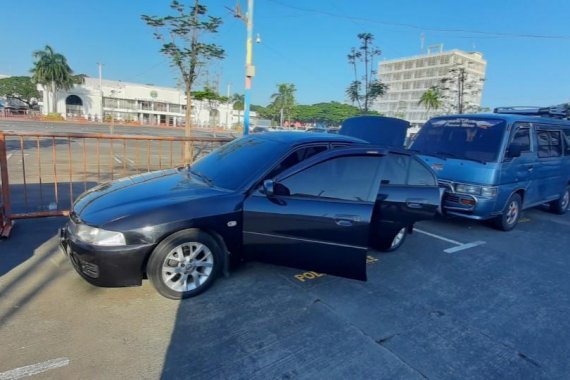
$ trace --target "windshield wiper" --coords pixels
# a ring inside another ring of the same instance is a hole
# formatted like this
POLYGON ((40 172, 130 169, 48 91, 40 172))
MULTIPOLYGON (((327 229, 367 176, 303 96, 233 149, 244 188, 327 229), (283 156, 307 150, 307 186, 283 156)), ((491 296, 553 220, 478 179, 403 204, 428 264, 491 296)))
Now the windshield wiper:
POLYGON ((445 157, 451 158, 464 160, 468 160, 481 163, 483 164, 487 164, 487 162, 479 159, 467 157, 465 156, 459 156, 455 154, 447 152, 438 152, 440 151, 436 152, 433 154, 441 156, 443 158, 447 158, 445 157))
POLYGON ((209 186, 214 188, 214 184, 212 180, 207 176, 200 172, 199 172, 192 170, 189 167, 189 172, 194 175, 198 177, 205 183, 209 186))

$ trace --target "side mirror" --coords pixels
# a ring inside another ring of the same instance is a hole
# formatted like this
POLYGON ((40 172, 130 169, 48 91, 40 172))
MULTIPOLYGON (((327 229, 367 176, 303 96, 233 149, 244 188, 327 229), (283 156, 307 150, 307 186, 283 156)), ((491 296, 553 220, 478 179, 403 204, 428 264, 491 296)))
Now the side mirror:
POLYGON ((274 188, 274 181, 269 179, 263 181, 263 190, 266 196, 271 197, 275 195, 274 188))
POLYGON ((508 148, 507 154, 507 158, 513 158, 520 157, 522 152, 522 148, 520 145, 516 144, 511 144, 508 148))

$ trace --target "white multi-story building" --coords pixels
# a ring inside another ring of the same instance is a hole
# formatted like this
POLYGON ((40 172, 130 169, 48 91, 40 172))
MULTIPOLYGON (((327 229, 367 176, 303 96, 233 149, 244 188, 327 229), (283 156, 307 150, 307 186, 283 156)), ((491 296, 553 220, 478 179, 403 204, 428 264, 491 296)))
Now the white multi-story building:
MULTIPOLYGON (((180 126, 184 124, 186 108, 186 97, 183 91, 174 88, 162 87, 151 85, 108 80, 100 80, 96 78, 86 77, 85 82, 66 91, 58 91, 55 97, 55 112, 59 113, 66 118, 84 118, 90 120, 133 122, 152 125, 180 126)), ((203 127, 219 127, 230 128, 242 122, 243 112, 234 110, 231 103, 227 102, 192 100, 192 125, 203 127)), ((43 115, 52 112, 52 96, 47 91, 43 91, 43 99, 41 108, 43 115)))
POLYGON ((467 52, 459 50, 440 51, 433 53, 429 49, 427 54, 410 57, 384 61, 379 64, 379 79, 389 87, 385 95, 378 99, 374 105, 374 109, 386 116, 402 118, 410 122, 414 131, 431 117, 447 113, 458 113, 458 97, 460 92, 463 96, 463 112, 479 112, 487 63, 480 52, 467 52), (441 95, 442 104, 439 109, 427 111, 425 106, 418 103, 425 91, 432 87, 437 87, 441 89, 441 95), (459 86, 464 86, 463 90, 459 91, 459 86))

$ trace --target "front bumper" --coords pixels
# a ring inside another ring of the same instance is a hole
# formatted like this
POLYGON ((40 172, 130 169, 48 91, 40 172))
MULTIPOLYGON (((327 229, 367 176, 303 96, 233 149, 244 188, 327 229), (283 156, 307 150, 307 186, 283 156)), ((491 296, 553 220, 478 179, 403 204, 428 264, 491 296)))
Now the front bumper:
POLYGON ((495 210, 496 206, 496 198, 485 198, 468 194, 452 193, 446 191, 443 197, 442 206, 444 214, 459 216, 471 219, 482 220, 493 218, 502 212, 495 210))
POLYGON ((94 285, 104 287, 118 287, 137 286, 142 284, 145 266, 148 257, 154 247, 153 244, 130 245, 118 247, 104 247, 92 245, 79 240, 70 234, 66 228, 60 229, 60 245, 63 251, 69 258, 74 268, 85 280, 94 285))

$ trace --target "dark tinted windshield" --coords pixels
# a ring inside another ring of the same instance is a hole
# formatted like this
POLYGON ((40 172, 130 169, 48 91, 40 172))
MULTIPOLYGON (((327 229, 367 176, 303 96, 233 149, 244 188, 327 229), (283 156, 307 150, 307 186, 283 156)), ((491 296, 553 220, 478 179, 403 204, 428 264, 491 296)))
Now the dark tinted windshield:
POLYGON ((453 158, 466 159, 487 162, 497 161, 505 129, 505 122, 501 120, 477 118, 457 118, 453 119, 434 119, 427 122, 422 128, 410 148, 424 154, 453 158))
POLYGON ((197 175, 202 177, 207 181, 218 187, 235 190, 242 186, 267 169, 286 153, 288 145, 252 136, 248 136, 233 141, 217 149, 191 166, 191 171, 197 175))

